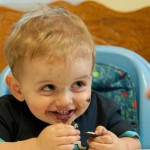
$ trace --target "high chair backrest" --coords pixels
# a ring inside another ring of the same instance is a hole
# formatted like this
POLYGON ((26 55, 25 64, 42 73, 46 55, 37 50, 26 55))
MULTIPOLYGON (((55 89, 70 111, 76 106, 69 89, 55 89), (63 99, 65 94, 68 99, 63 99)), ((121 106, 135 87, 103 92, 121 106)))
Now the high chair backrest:
POLYGON ((4 69, 0 74, 0 96, 7 94, 10 94, 10 92, 6 84, 5 79, 6 75, 11 73, 9 66, 8 66, 5 68, 4 69))
MULTIPOLYGON (((101 46, 97 45, 96 48, 96 63, 106 64, 110 64, 120 68, 124 70, 127 74, 128 73, 132 80, 134 84, 136 100, 137 100, 138 120, 139 132, 139 136, 140 134, 142 144, 142 148, 150 148, 150 140, 149 142, 150 136, 150 119, 147 118, 150 116, 150 103, 147 99, 145 95, 145 94, 147 90, 150 86, 150 66, 148 62, 143 58, 134 52, 126 49, 124 48, 112 46, 101 46)), ((10 69, 8 66, 1 72, 0 77, 0 96, 7 94, 11 94, 5 82, 5 76, 10 73, 11 73, 10 69)))
POLYGON ((111 64, 123 69, 125 71, 129 74, 135 86, 135 90, 138 109, 138 118, 139 128, 139 132, 141 139, 142 144, 142 148, 150 148, 150 118, 149 120, 150 112, 150 103, 147 98, 145 94, 147 90, 150 86, 150 64, 142 57, 136 53, 127 49, 119 47, 113 46, 101 46, 97 45, 96 48, 96 63, 98 63, 111 64))

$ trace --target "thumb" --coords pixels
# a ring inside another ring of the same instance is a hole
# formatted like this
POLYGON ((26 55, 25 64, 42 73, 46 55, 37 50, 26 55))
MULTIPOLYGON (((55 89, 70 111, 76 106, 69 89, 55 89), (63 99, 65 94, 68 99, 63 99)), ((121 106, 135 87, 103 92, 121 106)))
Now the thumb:
POLYGON ((108 131, 105 127, 101 126, 98 126, 95 131, 95 133, 100 135, 104 135, 108 133, 108 131))

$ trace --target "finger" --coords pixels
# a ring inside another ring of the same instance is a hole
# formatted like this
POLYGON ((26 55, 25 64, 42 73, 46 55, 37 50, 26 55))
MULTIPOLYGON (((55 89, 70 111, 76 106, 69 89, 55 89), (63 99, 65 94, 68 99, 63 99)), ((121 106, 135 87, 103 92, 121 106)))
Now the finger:
POLYGON ((59 124, 55 124, 51 126, 55 126, 56 129, 63 129, 61 128, 66 129, 73 129, 75 128, 71 125, 61 123, 57 123, 59 124))
POLYGON ((65 124, 60 123, 58 124, 57 124, 49 126, 49 131, 50 129, 52 133, 53 132, 55 135, 56 136, 60 137, 58 136, 63 136, 67 135, 65 136, 70 135, 79 135, 80 133, 81 132, 73 127, 73 126, 65 124))
POLYGON ((106 128, 102 126, 98 126, 95 131, 95 133, 102 135, 106 134, 107 133, 107 129, 106 128))
POLYGON ((89 147, 88 150, 98 150, 91 147, 89 147))
POLYGON ((72 136, 64 137, 60 137, 56 139, 58 144, 59 145, 63 145, 74 144, 78 141, 80 140, 80 136, 78 135, 76 136, 72 136))
POLYGON ((113 138, 110 134, 110 136, 108 135, 104 136, 106 135, 102 136, 101 141, 101 143, 106 144, 112 144, 113 142, 113 138))
POLYGON ((98 142, 104 144, 112 144, 113 142, 113 137, 110 135, 105 135, 100 137, 98 138, 100 139, 96 139, 97 141, 98 142))
POLYGON ((89 150, 108 150, 112 149, 112 144, 104 144, 93 142, 92 141, 89 145, 89 150))
POLYGON ((112 144, 113 142, 113 137, 109 135, 105 135, 103 136, 99 136, 95 138, 89 139, 92 141, 103 144, 112 144))
POLYGON ((80 131, 75 129, 60 129, 56 131, 56 137, 70 136, 73 136, 80 135, 80 131))
POLYGON ((69 144, 67 145, 61 145, 59 146, 59 150, 73 150, 74 148, 74 144, 69 144))

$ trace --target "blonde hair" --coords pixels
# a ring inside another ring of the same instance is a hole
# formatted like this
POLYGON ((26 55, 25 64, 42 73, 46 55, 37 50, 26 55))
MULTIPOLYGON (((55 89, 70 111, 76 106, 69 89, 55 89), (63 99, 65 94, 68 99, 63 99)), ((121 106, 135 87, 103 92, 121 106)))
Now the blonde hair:
POLYGON ((10 67, 13 73, 16 73, 17 67, 27 59, 31 60, 36 57, 40 57, 44 55, 49 55, 51 60, 58 57, 65 57, 69 56, 72 58, 92 58, 93 64, 94 66, 95 58, 95 51, 93 39, 84 23, 79 17, 62 7, 56 6, 47 7, 45 6, 37 10, 26 13, 16 24, 13 29, 6 43, 5 52, 6 57, 10 67), (86 49, 82 47, 86 45, 86 49))

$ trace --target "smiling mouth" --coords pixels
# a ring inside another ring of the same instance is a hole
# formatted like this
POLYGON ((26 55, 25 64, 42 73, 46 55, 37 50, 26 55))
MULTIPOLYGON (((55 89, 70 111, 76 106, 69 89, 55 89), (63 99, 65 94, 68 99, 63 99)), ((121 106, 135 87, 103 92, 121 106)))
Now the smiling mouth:
POLYGON ((75 111, 76 110, 71 110, 67 111, 60 111, 50 112, 53 113, 56 118, 57 119, 61 120, 65 120, 71 118, 73 115, 75 111))

